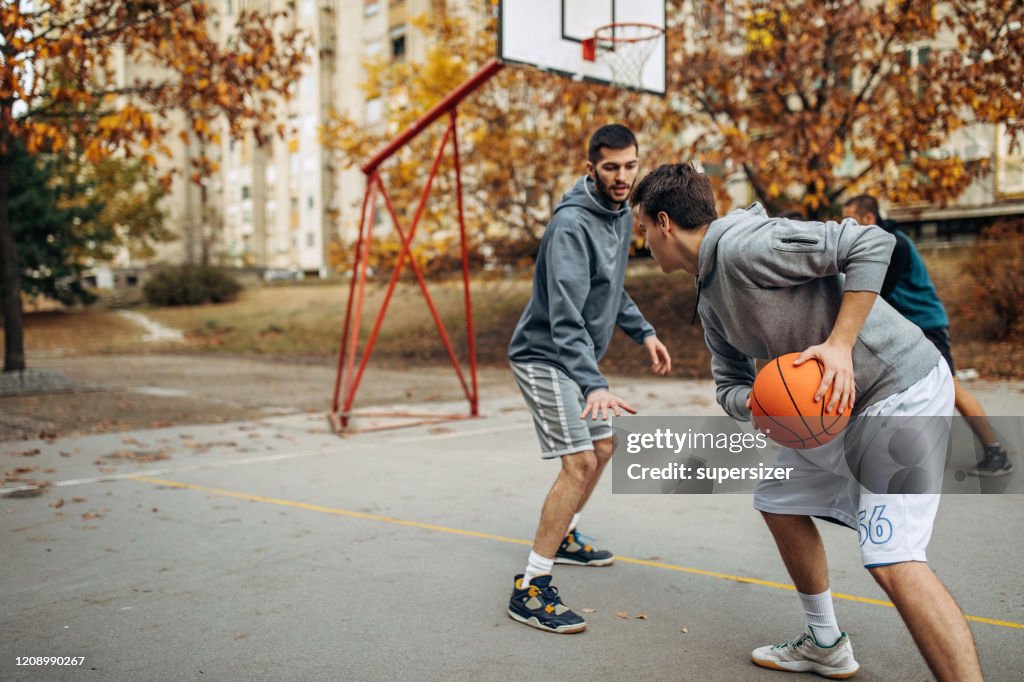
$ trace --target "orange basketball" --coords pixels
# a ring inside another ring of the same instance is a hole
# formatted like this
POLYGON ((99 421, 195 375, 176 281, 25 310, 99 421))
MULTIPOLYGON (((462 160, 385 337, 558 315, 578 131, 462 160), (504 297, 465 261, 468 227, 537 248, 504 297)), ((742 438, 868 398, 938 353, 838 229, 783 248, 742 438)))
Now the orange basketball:
POLYGON ((778 444, 795 449, 809 449, 825 444, 841 433, 848 423, 851 412, 849 405, 842 415, 837 412, 827 413, 826 408, 832 393, 831 386, 821 402, 814 402, 814 395, 823 377, 823 366, 818 360, 813 359, 794 367, 793 363, 800 353, 790 353, 771 360, 758 374, 753 385, 751 397, 751 409, 759 430, 778 444))

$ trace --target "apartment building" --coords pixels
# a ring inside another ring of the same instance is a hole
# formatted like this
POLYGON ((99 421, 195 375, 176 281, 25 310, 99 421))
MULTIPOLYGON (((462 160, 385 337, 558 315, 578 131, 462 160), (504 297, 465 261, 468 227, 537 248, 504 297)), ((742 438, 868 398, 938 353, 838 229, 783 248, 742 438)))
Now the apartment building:
POLYGON ((944 148, 936 151, 939 156, 953 154, 967 161, 987 160, 991 171, 975 179, 957 199, 944 207, 922 204, 888 206, 888 216, 900 223, 902 227, 919 237, 946 239, 974 235, 982 228, 1001 218, 1024 217, 1024 144, 1013 145, 1004 125, 975 124, 957 131, 944 148))
POLYGON ((231 13, 248 7, 264 10, 288 9, 293 24, 312 38, 306 71, 295 87, 292 100, 281 108, 286 135, 261 148, 251 140, 225 141, 220 150, 220 171, 211 181, 211 192, 218 214, 221 238, 219 260, 227 265, 284 271, 300 271, 309 277, 328 275, 328 248, 334 234, 344 235, 357 229, 359 209, 364 187, 362 174, 357 170, 337 168, 321 140, 322 128, 333 110, 344 114, 370 127, 383 121, 387 103, 380 100, 366 100, 361 86, 365 78, 364 64, 367 59, 382 56, 395 60, 418 58, 426 48, 427 38, 413 28, 409 19, 436 10, 437 0, 256 0, 224 0, 222 27, 231 26, 231 13))
MULTIPOLYGON (((280 103, 278 112, 286 134, 260 147, 251 137, 234 140, 223 134, 219 145, 203 148, 193 137, 183 142, 176 134, 165 141, 174 154, 162 163, 161 172, 173 172, 171 191, 165 201, 169 226, 180 238, 158 247, 156 263, 206 262, 260 271, 299 272, 312 277, 328 275, 328 248, 333 235, 355 233, 365 181, 358 169, 339 169, 321 141, 322 128, 333 110, 340 112, 370 127, 383 122, 388 102, 366 99, 362 89, 365 60, 382 56, 393 60, 416 59, 424 55, 429 39, 413 27, 411 19, 444 8, 439 0, 215 0, 216 17, 209 28, 215 37, 226 41, 240 12, 253 9, 261 12, 288 11, 287 27, 299 28, 311 39, 305 73, 293 86, 292 100, 280 103), (204 155, 217 162, 218 171, 199 185, 190 181, 193 160, 204 155)), ((117 78, 125 83, 154 73, 154 67, 120 59, 117 78)), ((132 272, 145 266, 124 252, 113 262, 114 271, 132 272)), ((184 111, 171 123, 176 131, 189 129, 184 111)), ((101 274, 100 281, 111 281, 110 273, 101 274)))

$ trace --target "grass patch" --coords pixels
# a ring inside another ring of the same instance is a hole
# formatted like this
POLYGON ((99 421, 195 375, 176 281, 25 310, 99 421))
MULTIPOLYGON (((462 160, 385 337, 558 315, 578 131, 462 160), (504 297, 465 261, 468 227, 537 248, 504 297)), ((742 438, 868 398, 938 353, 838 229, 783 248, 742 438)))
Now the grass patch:
MULTIPOLYGON (((142 330, 116 313, 97 307, 67 312, 27 313, 26 318, 26 347, 31 351, 56 351, 79 354, 119 352, 188 352, 254 355, 332 362, 338 352, 349 286, 338 282, 312 284, 308 281, 245 289, 234 302, 170 308, 141 308, 137 309, 158 323, 183 331, 186 343, 156 345, 142 342, 142 330)), ((626 288, 673 355, 673 376, 683 378, 710 378, 710 360, 700 324, 690 326, 695 296, 692 277, 683 273, 666 277, 651 262, 642 260, 631 263, 626 288)), ((964 323, 959 313, 968 302, 961 268, 971 252, 970 248, 924 250, 923 255, 950 316, 954 355, 960 368, 974 367, 987 377, 1024 378, 1024 346, 1019 339, 995 343, 983 337, 983 326, 964 323)), ((377 339, 372 362, 394 367, 448 363, 448 359, 418 284, 403 282, 396 288, 377 339)), ((532 289, 530 273, 511 279, 476 278, 471 287, 478 357, 482 365, 505 366, 508 342, 532 289)), ((428 287, 459 359, 468 357, 461 280, 431 283, 428 287)), ((650 358, 618 329, 601 366, 609 373, 646 374, 650 358)), ((385 285, 367 284, 360 347, 364 347, 376 316, 384 301, 385 285)))
MULTIPOLYGON (((224 304, 152 309, 141 311, 157 322, 184 331, 190 349, 212 352, 304 357, 331 356, 338 352, 348 294, 348 284, 332 284, 315 287, 302 285, 265 287, 244 290, 237 301, 224 304)), ((375 343, 374 355, 397 361, 418 362, 445 361, 447 356, 440 342, 437 329, 418 285, 402 283, 394 291, 375 343)), ((471 288, 477 337, 478 354, 482 362, 503 362, 509 336, 529 294, 529 280, 475 281, 471 288)), ((442 282, 429 285, 429 291, 457 354, 464 357, 467 351, 461 282, 442 282)), ((386 286, 368 283, 363 306, 361 345, 368 340, 376 316, 384 302, 386 286)))
MULTIPOLYGON (((94 308, 54 311, 26 312, 24 316, 25 346, 29 359, 36 352, 82 355, 132 351, 142 345, 143 330, 137 325, 113 311, 94 308)), ((0 339, 4 333, 0 328, 0 339)))

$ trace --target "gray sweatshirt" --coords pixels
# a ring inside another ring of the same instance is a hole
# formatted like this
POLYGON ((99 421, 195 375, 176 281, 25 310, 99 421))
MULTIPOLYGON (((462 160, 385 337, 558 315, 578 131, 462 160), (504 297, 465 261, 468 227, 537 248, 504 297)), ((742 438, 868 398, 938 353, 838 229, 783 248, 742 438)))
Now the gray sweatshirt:
POLYGON ((656 333, 623 288, 633 224, 632 210, 627 203, 615 210, 600 197, 592 180, 585 176, 561 199, 543 236, 536 264, 532 295, 514 331, 509 349, 509 358, 514 362, 537 362, 558 367, 578 384, 585 395, 608 386, 597 365, 606 351, 616 324, 638 343, 656 333))
MULTIPOLYGON (((738 209, 712 222, 698 252, 698 310, 712 357, 712 369, 717 387, 717 400, 730 416, 744 421, 750 418, 745 402, 755 376, 754 358, 769 359, 824 342, 831 332, 845 291, 880 291, 895 239, 879 227, 862 227, 852 220, 820 223, 770 218, 758 203, 746 209, 738 209)), ((877 401, 904 390, 926 375, 939 362, 939 353, 922 332, 879 297, 860 332, 852 352, 856 389, 855 414, 877 401)))

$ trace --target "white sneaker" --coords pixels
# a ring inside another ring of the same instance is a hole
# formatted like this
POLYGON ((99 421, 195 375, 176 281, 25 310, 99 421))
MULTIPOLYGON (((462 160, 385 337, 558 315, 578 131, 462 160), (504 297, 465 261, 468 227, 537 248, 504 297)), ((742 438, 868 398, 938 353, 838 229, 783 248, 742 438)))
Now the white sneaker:
POLYGON ((799 638, 787 643, 761 647, 752 651, 752 661, 759 666, 776 670, 796 672, 812 672, 831 679, 846 679, 855 675, 859 669, 859 665, 854 658, 849 636, 844 632, 836 643, 828 648, 819 646, 810 632, 805 632, 799 638))

